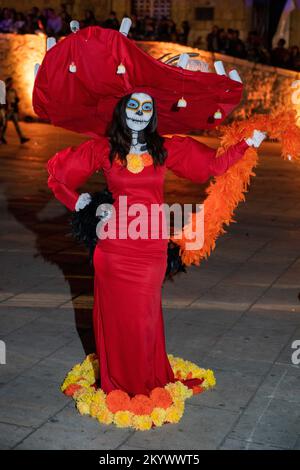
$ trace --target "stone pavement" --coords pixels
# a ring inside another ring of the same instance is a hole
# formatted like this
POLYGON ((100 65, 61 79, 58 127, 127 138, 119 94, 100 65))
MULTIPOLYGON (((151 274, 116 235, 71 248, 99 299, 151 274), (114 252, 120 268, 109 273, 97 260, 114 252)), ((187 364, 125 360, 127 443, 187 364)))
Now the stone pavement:
MULTIPOLYGON (((195 267, 163 287, 164 314, 168 352, 213 369, 217 379, 216 390, 192 397, 187 403, 184 416, 178 425, 169 424, 143 433, 103 426, 88 417, 82 417, 76 412, 72 401, 60 392, 59 386, 68 370, 93 349, 91 324, 93 279, 85 251, 68 236, 67 211, 53 199, 46 185, 45 163, 58 149, 81 143, 81 137, 44 124, 22 124, 31 141, 21 148, 10 125, 8 135, 9 145, 0 147, 1 171, 1 216, 0 239, 1 258, 0 339, 5 341, 7 349, 7 365, 0 365, 0 448, 7 449, 201 449, 300 449, 300 366, 291 364, 292 341, 300 338, 300 306, 298 296, 300 289, 300 167, 280 160, 278 144, 265 143, 262 148, 260 163, 245 202, 236 211, 237 224, 231 225, 227 234, 218 240, 216 250, 199 268, 195 267)), ((169 174, 166 185, 166 201, 200 202, 199 187, 169 174)), ((106 184, 101 174, 92 178, 87 188, 92 191, 106 184)), ((209 145, 218 145, 211 139, 205 139, 209 145)))

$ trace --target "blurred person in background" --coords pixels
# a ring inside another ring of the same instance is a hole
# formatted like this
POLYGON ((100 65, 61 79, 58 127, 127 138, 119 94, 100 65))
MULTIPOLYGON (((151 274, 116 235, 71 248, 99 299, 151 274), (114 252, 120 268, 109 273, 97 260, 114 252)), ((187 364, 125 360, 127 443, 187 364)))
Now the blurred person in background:
POLYGON ((3 105, 5 110, 4 124, 1 128, 1 133, 0 140, 1 138, 1 143, 5 144, 7 143, 5 135, 7 128, 7 124, 8 120, 12 120, 19 138, 21 144, 28 142, 30 139, 24 136, 20 127, 19 122, 19 109, 18 104, 20 100, 17 94, 17 92, 13 86, 13 81, 11 77, 9 77, 5 80, 6 88, 6 105, 3 105))
POLYGON ((60 35, 62 28, 63 24, 62 19, 59 15, 58 16, 53 8, 49 8, 48 11, 48 15, 46 28, 46 32, 48 36, 58 37, 60 35))
POLYGON ((142 26, 141 22, 138 18, 137 15, 133 14, 132 16, 131 14, 132 25, 129 32, 128 37, 134 39, 138 40, 139 39, 142 37, 142 26))
POLYGON ((218 32, 218 45, 219 49, 218 51, 223 54, 226 54, 227 40, 227 36, 226 32, 224 28, 220 28, 218 32))
POLYGON ((169 41, 170 39, 170 35, 169 24, 168 20, 166 16, 163 16, 159 22, 157 28, 157 39, 160 41, 169 41))
POLYGON ((60 35, 65 36, 69 34, 70 32, 70 23, 72 19, 72 17, 69 13, 68 9, 68 5, 64 3, 62 3, 60 7, 59 17, 60 16, 62 20, 62 29, 61 27, 60 35))
POLYGON ((280 38, 278 42, 276 48, 272 49, 271 54, 271 64, 275 67, 282 67, 287 68, 289 63, 290 57, 289 51, 288 50, 285 46, 286 42, 284 38, 280 38))
POLYGON ((5 139, 4 134, 6 123, 6 113, 5 106, 4 104, 0 104, 0 144, 3 144, 7 143, 5 139))
POLYGON ((105 20, 102 26, 105 28, 111 28, 109 29, 119 30, 120 24, 117 18, 116 12, 115 11, 111 11, 109 16, 108 19, 105 20))
POLYGON ((85 10, 84 19, 80 21, 81 26, 83 27, 94 26, 98 24, 95 15, 93 11, 89 9, 87 9, 85 10))
POLYGON ((26 32, 26 18, 24 14, 25 13, 19 12, 16 13, 16 18, 13 24, 12 31, 17 34, 25 34, 26 32))
POLYGON ((215 25, 214 27, 213 25, 212 31, 208 34, 206 39, 207 41, 207 50, 213 52, 218 52, 219 50, 219 29, 217 25, 215 25))
POLYGON ((289 55, 288 68, 289 68, 296 71, 300 71, 300 51, 298 46, 294 45, 289 50, 289 55))
POLYGON ((13 25, 14 23, 14 19, 13 10, 8 8, 4 8, 2 11, 0 22, 0 32, 7 33, 12 32, 13 25))

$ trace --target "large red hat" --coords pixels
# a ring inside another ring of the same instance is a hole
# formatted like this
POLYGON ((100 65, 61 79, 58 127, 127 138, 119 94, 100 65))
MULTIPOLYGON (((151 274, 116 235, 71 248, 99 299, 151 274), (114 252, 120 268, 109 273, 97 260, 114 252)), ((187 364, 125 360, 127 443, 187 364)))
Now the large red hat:
POLYGON ((243 85, 225 76, 214 73, 187 70, 160 62, 143 51, 131 40, 118 31, 92 26, 71 34, 54 46, 47 52, 36 76, 33 94, 33 108, 38 116, 49 120, 55 125, 94 137, 105 134, 112 117, 113 110, 118 100, 125 95, 135 92, 142 91, 152 96, 156 101, 158 116, 158 129, 161 134, 186 133, 195 130, 212 128, 221 123, 239 103, 242 95, 243 85), (178 100, 183 97, 187 103, 186 107, 177 107, 178 100), (124 64, 123 74, 117 74, 119 64, 124 64), (215 119, 214 114, 221 110, 222 119, 215 119))

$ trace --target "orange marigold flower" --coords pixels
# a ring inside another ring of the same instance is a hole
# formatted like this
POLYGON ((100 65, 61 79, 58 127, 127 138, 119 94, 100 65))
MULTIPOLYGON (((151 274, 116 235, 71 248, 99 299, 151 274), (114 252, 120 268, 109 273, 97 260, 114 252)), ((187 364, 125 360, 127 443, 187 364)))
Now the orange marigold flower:
POLYGON ((202 393, 204 390, 204 388, 198 385, 192 387, 193 392, 194 396, 196 394, 202 393))
POLYGON ((173 402, 170 393, 165 389, 161 387, 156 387, 151 391, 150 396, 151 399, 154 407, 166 409, 170 406, 171 406, 173 402))
POLYGON ((122 411, 129 410, 130 406, 130 399, 129 395, 125 392, 121 390, 114 390, 110 392, 109 392, 107 396, 106 397, 106 404, 108 408, 112 413, 116 413, 118 411, 122 411))
POLYGON ((82 387, 81 385, 75 384, 70 384, 64 391, 63 393, 68 396, 70 396, 72 397, 76 391, 80 390, 82 387))
POLYGON ((149 166, 153 164, 153 160, 151 155, 147 153, 143 154, 142 153, 142 158, 145 166, 149 166))
POLYGON ((131 399, 130 406, 130 411, 135 414, 138 415, 150 415, 152 412, 154 407, 151 399, 145 395, 141 394, 137 394, 131 399))

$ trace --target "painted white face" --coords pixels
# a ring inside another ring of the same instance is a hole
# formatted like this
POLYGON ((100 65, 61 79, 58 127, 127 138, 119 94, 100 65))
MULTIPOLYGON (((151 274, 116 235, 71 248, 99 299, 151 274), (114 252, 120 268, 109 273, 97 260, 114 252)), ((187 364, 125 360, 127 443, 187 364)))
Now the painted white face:
POLYGON ((145 129, 148 125, 151 118, 153 114, 153 102, 152 98, 148 94, 142 93, 133 93, 127 103, 126 108, 126 121, 127 125, 131 130, 136 131, 140 131, 145 129))

